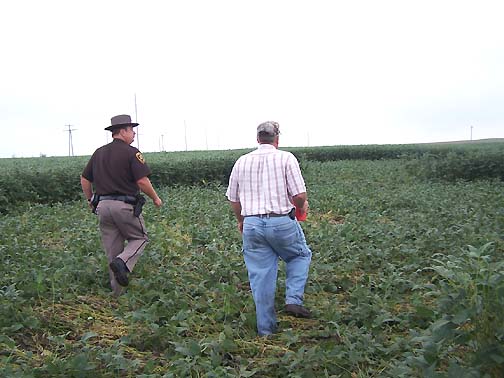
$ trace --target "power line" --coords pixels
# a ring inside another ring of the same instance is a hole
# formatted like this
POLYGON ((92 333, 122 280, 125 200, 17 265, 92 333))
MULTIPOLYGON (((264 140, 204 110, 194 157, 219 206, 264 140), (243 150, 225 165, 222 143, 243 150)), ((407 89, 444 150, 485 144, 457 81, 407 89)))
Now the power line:
POLYGON ((72 135, 72 131, 78 130, 76 129, 71 129, 72 125, 69 124, 64 126, 68 127, 68 130, 64 130, 69 133, 69 146, 68 144, 69 153, 68 151, 69 155, 67 156, 74 156, 73 144, 72 135))

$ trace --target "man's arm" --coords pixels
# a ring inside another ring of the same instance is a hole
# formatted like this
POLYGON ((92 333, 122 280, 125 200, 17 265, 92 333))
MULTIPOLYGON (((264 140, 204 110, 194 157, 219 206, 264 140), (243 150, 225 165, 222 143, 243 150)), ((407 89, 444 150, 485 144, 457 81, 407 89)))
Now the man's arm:
POLYGON ((91 199, 93 194, 92 189, 92 182, 81 176, 80 178, 82 190, 88 202, 89 207, 92 209, 93 209, 93 205, 91 203, 91 199))
POLYGON ((238 228, 240 232, 243 232, 243 221, 244 217, 241 214, 242 207, 240 202, 236 202, 230 201, 230 203, 236 218, 238 222, 238 228))
POLYGON ((88 201, 90 201, 93 194, 92 189, 92 185, 91 181, 88 180, 82 176, 81 175, 80 180, 82 189, 85 196, 88 201))
POLYGON ((308 211, 308 205, 307 194, 308 193, 304 192, 296 195, 292 197, 294 206, 300 210, 301 214, 307 213, 308 211))
POLYGON ((308 209, 308 203, 307 198, 306 187, 300 168, 299 164, 296 158, 291 154, 289 154, 289 158, 287 161, 287 165, 286 176, 288 192, 291 193, 298 193, 292 197, 292 201, 295 207, 299 210, 301 214, 307 213, 308 209))
POLYGON ((149 198, 151 198, 153 202, 156 207, 160 207, 162 205, 162 201, 157 194, 152 185, 149 178, 145 176, 141 178, 136 182, 141 191, 146 194, 149 198))

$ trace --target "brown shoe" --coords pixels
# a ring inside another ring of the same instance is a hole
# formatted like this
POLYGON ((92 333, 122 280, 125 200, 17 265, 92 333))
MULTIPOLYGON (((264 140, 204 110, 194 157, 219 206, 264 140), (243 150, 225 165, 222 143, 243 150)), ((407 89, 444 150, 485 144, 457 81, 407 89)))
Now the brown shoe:
POLYGON ((285 312, 290 315, 301 318, 311 318, 311 312, 307 309, 301 305, 291 304, 287 304, 284 309, 285 312))

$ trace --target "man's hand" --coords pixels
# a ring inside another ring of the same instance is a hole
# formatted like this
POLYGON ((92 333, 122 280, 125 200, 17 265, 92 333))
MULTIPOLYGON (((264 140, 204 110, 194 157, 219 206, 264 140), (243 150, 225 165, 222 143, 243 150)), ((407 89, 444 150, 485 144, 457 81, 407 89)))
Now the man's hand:
POLYGON ((309 206, 308 201, 307 199, 304 203, 303 207, 301 209, 301 213, 308 213, 309 206))
POLYGON ((242 232, 243 234, 243 219, 240 221, 238 221, 238 228, 241 234, 242 232))
POLYGON ((151 182, 148 177, 142 177, 141 179, 137 180, 137 184, 141 191, 146 194, 149 198, 151 198, 154 204, 158 208, 162 206, 162 201, 157 194, 152 185, 151 182))
POLYGON ((162 200, 158 197, 153 200, 154 205, 158 208, 162 206, 163 203, 162 200))

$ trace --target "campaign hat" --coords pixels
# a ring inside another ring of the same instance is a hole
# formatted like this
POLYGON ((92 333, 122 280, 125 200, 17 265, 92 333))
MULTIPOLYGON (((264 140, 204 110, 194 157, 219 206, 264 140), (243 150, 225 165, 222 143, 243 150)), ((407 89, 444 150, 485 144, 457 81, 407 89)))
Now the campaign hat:
POLYGON ((131 122, 131 118, 130 115, 122 114, 123 115, 118 115, 111 118, 111 125, 105 128, 105 130, 107 130, 111 131, 118 128, 123 128, 129 126, 135 127, 139 125, 138 123, 131 122))

